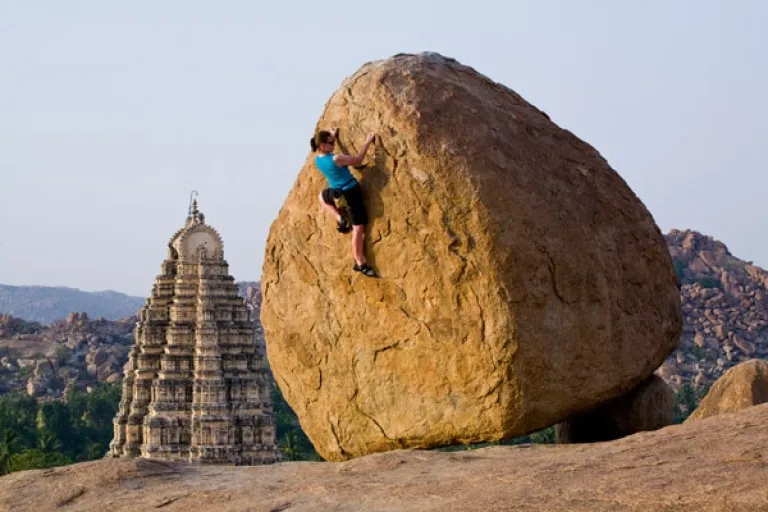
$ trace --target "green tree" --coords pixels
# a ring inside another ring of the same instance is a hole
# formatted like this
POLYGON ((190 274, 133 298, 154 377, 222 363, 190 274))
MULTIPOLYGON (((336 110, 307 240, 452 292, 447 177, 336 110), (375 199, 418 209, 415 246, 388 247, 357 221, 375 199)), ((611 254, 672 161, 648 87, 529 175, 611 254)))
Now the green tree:
POLYGON ((11 457, 11 471, 19 471, 33 469, 40 469, 65 465, 72 463, 70 458, 61 453, 55 452, 46 453, 38 449, 24 449, 21 453, 15 454, 11 457))
POLYGON ((75 431, 69 409, 66 403, 59 401, 53 401, 42 404, 38 412, 37 425, 38 431, 47 431, 59 442, 63 452, 70 457, 76 457, 77 453, 82 449, 82 440, 75 431))
POLYGON ((674 260, 673 264, 675 273, 677 277, 681 284, 687 284, 684 276, 684 272, 687 266, 680 260, 674 260))
POLYGON ((112 422, 120 397, 120 385, 101 386, 89 394, 73 390, 62 400, 39 403, 25 394, 9 395, 0 398, 0 475, 12 471, 58 466, 78 461, 90 460, 102 457, 112 437, 112 422))
POLYGON ((700 276, 697 276, 694 281, 704 288, 721 288, 721 283, 716 278, 709 276, 704 275, 700 276))
POLYGON ((279 449, 290 461, 301 460, 302 454, 299 445, 298 437, 295 431, 292 430, 287 432, 281 440, 279 444, 279 449))
POLYGON ((555 435, 555 430, 553 426, 551 426, 546 428, 539 431, 535 432, 530 435, 531 442, 537 444, 554 444, 556 436, 555 435))
POLYGON ((106 451, 113 434, 113 420, 116 413, 121 395, 121 386, 117 384, 100 386, 89 394, 74 390, 69 393, 67 400, 73 427, 80 442, 79 453, 75 460, 91 460, 102 457, 106 451))
POLYGON ((60 451, 61 447, 61 443, 55 438, 55 436, 45 429, 41 429, 38 433, 37 448, 41 453, 46 454, 51 454, 60 451))
POLYGON ((673 419, 674 423, 681 423, 695 410, 698 405, 698 401, 696 394, 693 389, 689 384, 683 384, 676 394, 676 401, 673 419))
POLYGON ((313 446, 302 429, 296 415, 285 400, 278 386, 272 381, 271 395, 273 406, 273 415, 275 419, 276 433, 279 440, 278 447, 288 457, 292 460, 323 460, 316 452, 313 446), (283 447, 287 448, 288 452, 283 451, 283 447))
POLYGON ((16 433, 10 429, 5 429, 0 439, 0 475, 4 475, 10 473, 12 470, 12 458, 20 448, 21 444, 21 441, 16 433))
POLYGON ((10 430, 14 432, 23 446, 30 446, 34 445, 36 438, 36 430, 35 421, 37 410, 37 403, 35 399, 25 394, 16 394, 0 397, 0 432, 10 430))

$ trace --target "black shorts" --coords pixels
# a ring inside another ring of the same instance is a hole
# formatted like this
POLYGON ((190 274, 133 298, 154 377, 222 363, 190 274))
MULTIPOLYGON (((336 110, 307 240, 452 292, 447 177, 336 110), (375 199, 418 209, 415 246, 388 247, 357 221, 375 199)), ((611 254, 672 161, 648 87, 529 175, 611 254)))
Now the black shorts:
POLYGON ((351 218, 352 225, 365 225, 368 221, 368 217, 364 202, 361 187, 357 184, 346 190, 327 188, 322 191, 322 198, 325 203, 336 206, 337 201, 342 195, 346 202, 346 206, 349 210, 351 218))

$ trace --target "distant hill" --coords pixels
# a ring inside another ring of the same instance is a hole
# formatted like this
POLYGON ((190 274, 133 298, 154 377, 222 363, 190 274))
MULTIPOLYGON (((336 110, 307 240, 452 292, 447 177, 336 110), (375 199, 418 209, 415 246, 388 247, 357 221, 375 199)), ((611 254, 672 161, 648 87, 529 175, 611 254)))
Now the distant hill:
MULTIPOLYGON (((45 399, 62 397, 71 386, 81 390, 100 382, 113 383, 120 382, 123 377, 123 366, 128 358, 128 352, 134 341, 135 314, 143 303, 143 299, 110 292, 110 296, 125 300, 134 299, 138 304, 118 319, 98 319, 87 310, 81 309, 91 303, 82 302, 82 295, 93 296, 93 302, 103 301, 103 293, 80 292, 74 295, 58 294, 58 309, 68 311, 55 321, 27 320, 11 314, 0 314, 0 395, 25 390, 31 396, 45 399), (69 308, 67 300, 72 296, 81 301, 69 308)), ((256 332, 257 349, 264 355, 265 345, 261 325, 258 319, 261 301, 260 282, 237 282, 239 292, 251 314, 256 332)), ((15 288, 27 291, 38 287, 2 287, 2 289, 15 288)), ((35 296, 35 300, 44 300, 45 295, 35 296)), ((44 290, 62 290, 55 288, 40 288, 44 290)))
POLYGON ((90 318, 104 317, 109 320, 116 320, 134 315, 144 304, 145 298, 130 296, 122 293, 111 291, 88 292, 77 289, 62 287, 0 285, 0 314, 6 314, 32 322, 39 322, 47 325, 57 320, 65 319, 70 312, 86 312, 90 318))
POLYGON ((686 384, 696 389, 705 390, 726 371, 738 363, 755 358, 768 359, 768 271, 733 255, 724 243, 697 231, 672 229, 665 237, 681 287, 682 310, 685 318, 684 329, 678 348, 669 356, 658 372, 675 390, 686 384))

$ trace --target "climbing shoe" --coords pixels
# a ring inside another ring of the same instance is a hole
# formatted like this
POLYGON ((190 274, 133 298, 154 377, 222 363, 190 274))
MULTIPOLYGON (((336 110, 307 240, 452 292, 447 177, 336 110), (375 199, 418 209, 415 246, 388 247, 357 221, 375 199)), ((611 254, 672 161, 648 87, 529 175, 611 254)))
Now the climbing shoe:
POLYGON ((353 270, 360 272, 367 276, 371 277, 375 277, 376 275, 373 269, 366 263, 367 264, 360 265, 356 264, 353 266, 353 270))
POLYGON ((337 224, 337 230, 341 233, 347 233, 351 231, 351 226, 348 221, 344 215, 343 214, 337 224))

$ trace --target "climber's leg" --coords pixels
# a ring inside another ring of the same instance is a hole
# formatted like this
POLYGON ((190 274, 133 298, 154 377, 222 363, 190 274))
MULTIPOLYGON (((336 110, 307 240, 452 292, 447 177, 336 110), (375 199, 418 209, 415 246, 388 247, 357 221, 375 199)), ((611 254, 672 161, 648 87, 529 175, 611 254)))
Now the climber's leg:
POLYGON ((365 225, 362 224, 353 225, 353 234, 352 238, 354 259, 356 263, 353 267, 353 270, 360 272, 367 276, 372 277, 376 276, 375 272, 367 263, 365 255, 365 225))
POLYGON ((366 262, 364 247, 365 237, 365 225, 358 224, 353 226, 352 244, 353 256, 358 266, 364 265, 366 262))
POLYGON ((337 221, 337 230, 343 233, 346 233, 350 231, 349 223, 342 211, 337 208, 333 197, 333 191, 329 188, 322 190, 319 196, 320 202, 327 211, 332 214, 337 221))
POLYGON ((353 255, 355 262, 353 269, 362 273, 368 276, 375 276, 375 273, 367 263, 365 252, 365 231, 368 221, 368 217, 363 198, 361 187, 357 185, 352 188, 344 191, 344 197, 347 202, 351 216, 352 230, 353 228, 352 245, 353 255))
POLYGON ((326 199, 326 191, 330 191, 330 189, 324 189, 319 195, 319 199, 321 203, 326 210, 332 214, 337 221, 341 219, 341 212, 337 209, 332 199, 330 202, 326 199))

